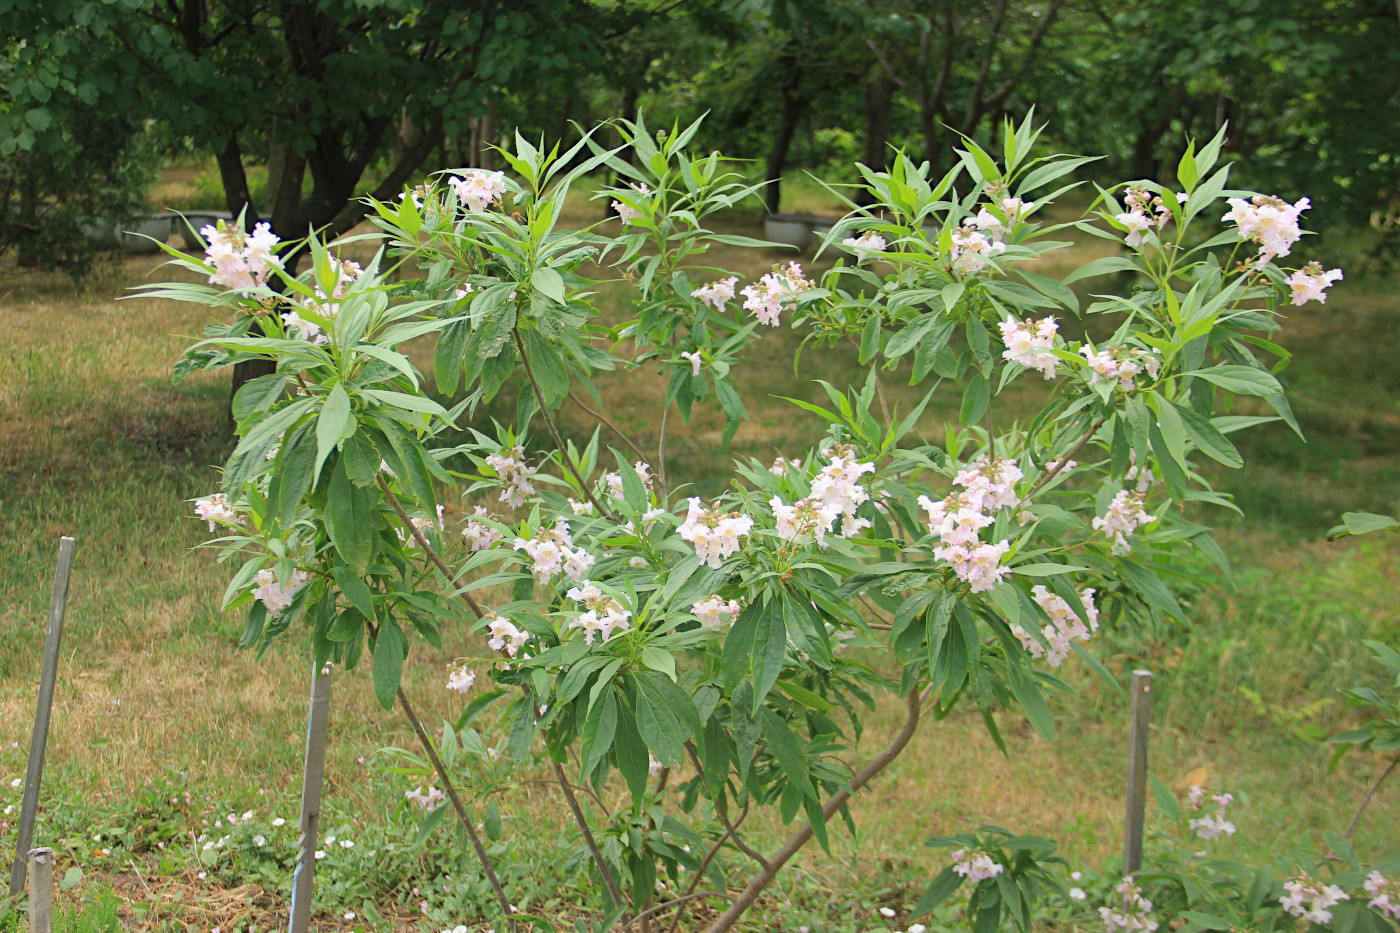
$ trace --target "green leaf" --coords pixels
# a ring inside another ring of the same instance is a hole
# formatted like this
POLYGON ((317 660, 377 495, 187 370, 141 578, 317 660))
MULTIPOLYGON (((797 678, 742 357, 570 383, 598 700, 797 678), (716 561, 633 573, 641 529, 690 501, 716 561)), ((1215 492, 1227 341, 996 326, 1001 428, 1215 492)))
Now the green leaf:
POLYGON ((1053 716, 1039 688, 1032 677, 1016 665, 1012 664, 1007 667, 1008 672, 1007 681, 1017 699, 1020 703, 1028 721, 1045 739, 1054 739, 1055 731, 1053 716))
POLYGON ((757 714, 765 742, 785 775, 792 784, 799 788, 805 796, 815 798, 817 793, 809 778, 806 757, 796 736, 776 713, 765 706, 759 708, 757 714))
POLYGON ((634 715, 625 702, 617 706, 618 713, 613 745, 615 764, 628 786, 634 802, 639 802, 644 798, 647 786, 649 761, 647 747, 640 736, 634 715))
POLYGON ((755 691, 752 709, 756 712, 781 672, 786 651, 787 637, 786 626, 780 605, 771 605, 760 613, 754 632, 751 659, 751 666, 755 681, 755 691))
POLYGON ((531 283, 536 292, 560 304, 566 303, 564 280, 555 269, 548 267, 540 267, 535 270, 531 277, 531 283))
POLYGON ((674 658, 669 652, 655 647, 648 646, 643 648, 640 655, 642 663, 653 670, 664 673, 674 682, 676 678, 676 667, 674 658))
POLYGON ((71 866, 65 873, 60 883, 60 890, 66 892, 77 886, 82 880, 84 876, 80 867, 76 866, 71 866))
POLYGON ((1035 563, 1016 565, 1010 571, 1018 575, 1036 577, 1041 577, 1080 572, 1086 572, 1088 568, 1077 565, 1040 562, 1035 563))
POLYGON ((366 487, 375 485, 380 466, 381 458, 377 450, 362 432, 357 432, 346 439, 342 447, 342 453, 346 466, 347 475, 355 486, 366 487))
POLYGON ((611 748, 618 723, 617 706, 614 691, 608 690, 603 696, 602 700, 593 706, 585 721, 581 736, 580 753, 583 759, 582 776, 586 779, 611 748))
POLYGON ((375 613, 371 588, 345 564, 337 562, 333 567, 333 574, 336 584, 352 605, 367 618, 375 618, 375 613))
POLYGON ((281 396, 285 388, 288 378, 285 374, 273 373, 257 377, 243 384, 235 395, 231 407, 232 416, 235 423, 242 424, 250 414, 270 408, 281 396))
POLYGON ((354 421, 350 408, 350 401, 342 383, 336 383, 327 396, 318 415, 316 424, 317 440, 317 453, 313 470, 313 482, 319 477, 324 462, 340 440, 354 430, 354 421))
POLYGON ((1200 377, 1232 392, 1240 394, 1267 397, 1283 395, 1283 388, 1272 375, 1262 370, 1240 365, 1222 365, 1185 374, 1200 377))
POLYGON ((955 872, 953 866, 949 865, 940 874, 935 877, 923 894, 908 918, 912 920, 925 915, 948 899, 959 887, 963 881, 963 877, 955 872))
POLYGON ((372 668, 374 692, 381 706, 387 711, 392 708, 398 690, 405 658, 405 638, 392 620, 385 620, 381 627, 373 649, 372 668))
POLYGON ((376 497, 372 490, 353 486, 346 472, 344 458, 339 458, 332 473, 324 517, 327 533, 346 564, 357 573, 364 573, 373 554, 376 522, 374 512, 376 497))
POLYGON ((987 409, 990 396, 990 387, 987 379, 979 374, 974 374, 969 381, 962 400, 959 418, 962 424, 974 424, 980 421, 987 409))
POLYGON ((1169 788, 1155 775, 1149 775, 1155 800, 1159 809, 1171 822, 1179 822, 1181 816, 1178 802, 1169 788))
POLYGON ((1202 452, 1221 463, 1232 468, 1243 467, 1243 459, 1237 450, 1209 420, 1192 409, 1174 403, 1169 403, 1179 416, 1181 422, 1187 433, 1202 452))

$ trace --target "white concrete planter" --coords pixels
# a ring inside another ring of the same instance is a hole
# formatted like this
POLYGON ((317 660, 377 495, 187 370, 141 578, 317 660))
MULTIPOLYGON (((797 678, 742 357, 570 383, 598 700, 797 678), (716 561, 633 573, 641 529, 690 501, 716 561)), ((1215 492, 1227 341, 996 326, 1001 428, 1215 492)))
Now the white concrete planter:
POLYGON ((121 242, 126 252, 132 254, 152 254, 158 252, 161 244, 166 242, 171 232, 171 220, 169 215, 148 214, 138 216, 127 229, 121 231, 121 242))
POLYGON ((91 218, 82 223, 82 231, 89 244, 100 249, 108 249, 117 247, 120 243, 120 230, 118 226, 102 218, 91 218))
POLYGON ((196 231, 207 225, 217 226, 217 220, 231 221, 234 216, 228 211, 193 211, 184 213, 183 219, 179 216, 173 216, 173 224, 181 237, 184 248, 189 251, 202 250, 196 231))
POLYGON ((812 236, 812 224, 810 219, 799 215, 766 215, 764 221, 764 231, 765 239, 794 247, 800 250, 806 248, 812 236))

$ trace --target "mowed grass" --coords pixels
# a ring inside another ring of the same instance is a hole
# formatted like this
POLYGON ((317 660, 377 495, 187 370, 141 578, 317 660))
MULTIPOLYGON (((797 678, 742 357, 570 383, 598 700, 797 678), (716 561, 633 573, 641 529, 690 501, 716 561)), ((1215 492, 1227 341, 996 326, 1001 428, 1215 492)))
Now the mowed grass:
MULTIPOLYGON (((224 454, 227 374, 202 374, 172 386, 170 367, 206 320, 203 308, 116 298, 155 273, 152 259, 130 257, 76 287, 66 279, 32 276, 0 282, 0 782, 0 803, 19 803, 8 782, 24 770, 57 536, 79 538, 38 836, 89 877, 68 898, 114 887, 128 921, 152 928, 274 926, 291 885, 289 875, 243 877, 213 868, 201 879, 196 837, 229 810, 294 820, 310 670, 300 631, 259 661, 235 647, 242 622, 217 611, 226 578, 186 500, 214 489, 224 454), (140 806, 142 783, 170 781, 193 796, 157 816, 140 806), (111 842, 140 821, 180 830, 165 849, 111 842)), ((1192 606, 1193 628, 1149 645, 1103 636, 1095 648, 1121 678, 1138 666, 1158 673, 1151 767, 1167 785, 1184 790, 1189 776, 1237 793, 1239 833, 1219 851, 1246 859, 1265 859, 1342 826, 1386 762, 1353 754, 1329 772, 1327 749, 1294 734, 1298 724, 1338 729, 1348 720, 1337 689, 1377 679, 1356 639, 1395 641, 1400 623, 1392 598, 1400 555, 1391 539, 1327 545, 1320 536, 1347 509, 1396 511, 1397 381, 1387 353, 1400 321, 1391 281, 1348 282, 1324 306, 1297 310, 1283 341, 1299 355, 1287 381, 1309 445, 1277 425, 1244 436, 1248 473, 1217 476, 1251 518, 1214 514, 1237 565, 1238 590, 1203 593, 1192 606)), ((911 747, 852 807, 860 836, 833 833, 831 854, 805 850, 762 909, 775 929, 897 929, 942 858, 924 839, 989 822, 1058 839, 1074 865, 1104 866, 1121 850, 1127 709, 1118 694, 1070 664, 1075 695, 1056 698, 1060 737, 1046 743, 1013 714, 999 716, 1010 755, 1000 755, 973 713, 925 725, 911 747), (889 922, 873 913, 880 904, 898 910, 889 922)), ((707 496, 722 488, 732 457, 800 456, 821 437, 822 424, 777 397, 822 400, 819 377, 842 387, 865 379, 852 349, 794 355, 800 333, 766 330, 736 377, 751 416, 727 451, 720 448, 722 417, 701 405, 689 425, 670 419, 666 457, 672 484, 688 479, 707 496)), ((378 748, 415 745, 400 714, 379 709, 363 669, 337 675, 327 766, 327 824, 346 826, 368 845, 412 845, 415 832, 401 805, 410 781, 376 766, 378 748)), ((403 867, 379 874, 333 849, 318 894, 320 928, 411 926, 430 900, 427 929, 473 922, 448 875, 471 872, 449 834, 441 833, 403 867)), ((529 765, 498 801, 508 829, 497 853, 516 902, 560 919, 575 913, 584 884, 564 861, 574 832, 542 766, 529 765)), ((607 413, 646 449, 655 449, 664 378, 645 367, 598 380, 607 413)), ((429 725, 459 710, 442 686, 447 663, 470 650, 464 629, 446 632, 441 652, 416 642, 404 686, 429 725)), ((1385 851, 1400 813, 1400 786, 1383 787, 1354 836, 1364 855, 1385 851)), ((709 260, 753 278, 783 256, 719 249, 709 260)), ((871 717, 855 758, 880 747, 900 713, 888 703, 871 717)), ((905 411, 922 396, 898 370, 881 376, 887 401, 905 411)), ((960 399, 936 393, 919 430, 935 440, 960 399)), ((566 434, 583 441, 595 424, 568 404, 560 417, 566 434)), ((1024 379, 1010 389, 1009 411, 1030 411, 1040 390, 1024 379)), ((784 834, 774 820, 754 819, 751 842, 768 849, 784 834)), ((480 415, 514 416, 510 388, 480 415)), ((1053 275, 1102 250, 1096 244, 1057 261, 1053 275)), ((5 815, 0 846, 13 847, 13 816, 5 815)), ((737 218, 735 231, 757 235, 758 221, 737 218)), ((581 223, 598 216, 595 204, 574 210, 581 223)), ((431 347, 420 346, 414 358, 430 370, 431 347)))

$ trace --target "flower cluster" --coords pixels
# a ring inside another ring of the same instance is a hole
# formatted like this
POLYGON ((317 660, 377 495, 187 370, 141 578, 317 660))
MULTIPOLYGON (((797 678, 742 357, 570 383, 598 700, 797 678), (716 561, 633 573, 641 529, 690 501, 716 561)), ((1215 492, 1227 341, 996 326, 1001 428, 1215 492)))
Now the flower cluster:
MULTIPOLYGON (((1147 233, 1166 224, 1172 218, 1171 210, 1166 204, 1162 196, 1154 196, 1144 188, 1130 187, 1125 192, 1124 203, 1128 210, 1114 218, 1128 230, 1126 246, 1135 247, 1142 243, 1147 233)), ((1176 195, 1179 202, 1183 203, 1189 198, 1184 192, 1176 195)))
MULTIPOLYGON (((625 226, 644 216, 644 211, 632 207, 614 198, 611 202, 611 207, 618 216, 621 222, 625 226)), ((648 197, 653 193, 645 183, 631 183, 628 185, 642 197, 648 197)))
POLYGON ((285 586, 279 582, 273 569, 262 569, 257 572, 253 579, 256 585, 252 592, 255 599, 263 603, 270 615, 278 614, 292 603, 295 592, 308 580, 308 574, 301 569, 293 570, 285 586))
POLYGON ((520 649, 529 638, 529 633, 518 628, 507 618, 499 615, 489 620, 487 628, 491 636, 488 640, 488 647, 495 651, 504 651, 512 658, 516 657, 520 649))
POLYGON ((475 506, 473 515, 468 517, 461 530, 461 534, 465 540, 469 550, 475 552, 489 549, 501 541, 503 537, 502 533, 496 528, 487 524, 479 519, 492 517, 485 507, 475 506))
POLYGON ((1373 871, 1368 874, 1363 886, 1365 891, 1372 896, 1367 906, 1379 911, 1395 920, 1400 920, 1400 882, 1387 879, 1380 871, 1373 871))
POLYGON ((720 596, 714 596, 694 603, 691 610, 704 625, 714 627, 732 623, 737 618, 741 611, 741 607, 738 601, 734 600, 724 601, 720 596))
POLYGON ((785 474, 788 469, 801 469, 802 460, 797 458, 790 460, 779 455, 772 463, 769 468, 769 472, 774 475, 781 476, 785 474))
POLYGON ((1300 307, 1310 301, 1326 302, 1325 291, 1335 282, 1343 279, 1342 269, 1334 269, 1324 272, 1320 263, 1311 261, 1305 266, 1291 274, 1286 280, 1286 284, 1290 287, 1292 304, 1300 307))
MULTIPOLYGON (((330 295, 326 295, 318 282, 314 287, 315 299, 307 301, 310 311, 324 318, 334 319, 339 311, 339 302, 344 297, 346 290, 363 272, 358 263, 331 258, 337 278, 330 295)), ((320 345, 329 344, 329 338, 323 331, 322 326, 301 316, 295 309, 280 314, 290 337, 305 340, 320 345)))
POLYGON ((1012 625, 1012 630, 1032 657, 1044 657, 1052 667, 1059 667, 1069 655, 1072 641, 1087 641, 1098 627, 1098 612, 1093 600, 1096 591, 1092 588, 1081 590, 1078 595, 1087 617, 1087 625, 1062 597, 1052 592, 1045 585, 1036 585, 1032 590, 1034 600, 1045 612, 1051 621, 1041 629, 1041 635, 1049 648, 1019 625, 1012 625))
POLYGON ((678 530, 680 536, 695 547, 697 556, 714 570, 720 568, 724 560, 739 550, 741 537, 748 535, 753 526, 753 519, 738 513, 725 513, 703 507, 700 497, 690 497, 688 501, 689 509, 685 520, 678 530))
POLYGON ((199 233, 207 240, 206 259, 215 269, 208 282, 242 293, 264 286, 272 267, 283 268, 283 261, 272 251, 280 241, 267 223, 257 223, 250 234, 233 224, 220 220, 217 226, 207 225, 199 233))
POLYGON ((537 470, 526 461, 523 446, 517 445, 513 448, 504 448, 497 454, 487 456, 484 461, 497 475, 504 485, 498 497, 502 503, 513 508, 519 508, 523 504, 526 497, 532 496, 537 492, 532 482, 537 470))
POLYGON ((1002 355, 1004 359, 1041 372, 1046 380, 1054 377, 1059 360, 1053 352, 1045 352, 1053 349, 1058 325, 1052 315, 1039 320, 1009 320, 1001 322, 999 326, 1007 348, 1002 355))
POLYGON ((779 326, 781 311, 796 307, 800 294, 814 287, 814 283, 805 278, 801 266, 795 261, 790 261, 787 265, 761 277, 758 283, 745 287, 741 292, 744 298, 743 308, 754 313, 760 323, 775 327, 779 326))
POLYGON ((405 798, 425 811, 431 812, 447 799, 445 794, 437 788, 432 786, 425 787, 420 786, 404 793, 405 798))
POLYGON ((949 258, 953 271, 966 275, 975 274, 984 269, 991 257, 1004 251, 1005 244, 993 239, 973 226, 963 226, 956 229, 952 234, 949 258))
POLYGON ((691 295, 718 311, 723 311, 728 301, 733 299, 735 295, 735 289, 738 279, 735 275, 713 282, 693 290, 691 295))
MULTIPOLYGON (((603 477, 603 482, 614 499, 621 500, 625 499, 623 482, 620 472, 606 472, 603 477)), ((641 479, 645 487, 649 489, 653 487, 654 479, 648 463, 639 460, 633 465, 636 472, 641 479)))
POLYGON ((1004 866, 994 860, 986 853, 972 854, 963 849, 959 849, 950 854, 954 861, 953 870, 970 883, 978 883, 995 877, 1004 871, 1004 866))
MULTIPOLYGON (((1231 793, 1212 795, 1211 800, 1216 806, 1216 811, 1189 820, 1189 827, 1199 838, 1209 841, 1224 835, 1233 835, 1236 831, 1236 826, 1225 818, 1228 805, 1235 799, 1231 793)), ((1200 786, 1191 786, 1189 794, 1189 801, 1192 809, 1199 812, 1202 806, 1204 791, 1200 786)))
POLYGON ((585 633, 585 643, 591 645, 595 636, 600 636, 605 643, 614 631, 624 631, 628 629, 631 612, 624 609, 618 601, 603 592, 592 582, 583 581, 582 585, 570 588, 566 595, 570 599, 583 604, 587 610, 568 625, 569 629, 582 629, 585 633))
POLYGON ((852 250, 855 254, 858 262, 864 262, 870 255, 883 252, 887 246, 886 238, 868 230, 859 237, 851 237, 843 240, 842 244, 852 250))
POLYGON ((1152 380, 1156 379, 1160 370, 1160 360, 1154 355, 1140 348, 1117 345, 1095 351, 1091 345, 1087 344, 1078 351, 1085 358, 1091 371, 1090 386, 1102 381, 1117 380, 1120 388, 1130 390, 1134 387, 1135 377, 1145 371, 1152 380))
POLYGON ((448 183, 456 194, 459 202, 473 212, 484 211, 503 198, 505 191, 505 180, 503 172, 474 168, 466 170, 461 176, 452 175, 448 177, 448 183))
MULTIPOLYGON (((1145 490, 1122 490, 1115 495, 1104 515, 1095 517, 1092 521, 1092 527, 1113 539, 1112 552, 1118 555, 1127 554, 1132 549, 1126 538, 1138 528, 1156 521, 1157 517, 1145 512, 1145 490)), ((1150 482, 1150 473, 1146 473, 1147 481, 1150 482)))
POLYGON ((214 531, 216 522, 237 523, 240 519, 238 513, 232 506, 225 495, 221 493, 215 493, 206 498, 196 500, 194 510, 197 517, 207 522, 210 531, 214 531))
POLYGON ((1343 901, 1351 899, 1338 885, 1324 885, 1309 878, 1299 877, 1284 883, 1284 888, 1288 893, 1280 899, 1280 904, 1285 911, 1291 915, 1319 925, 1326 925, 1331 921, 1332 915, 1330 908, 1343 901))
POLYGON ((450 668, 446 689, 465 694, 469 692, 473 686, 477 675, 461 663, 450 668))
POLYGON ((1119 933, 1119 931, 1155 931, 1160 924, 1149 916, 1153 906, 1151 901, 1145 899, 1131 876, 1127 876, 1115 889, 1118 896, 1112 906, 1105 906, 1098 909, 1107 933, 1119 933))
POLYGON ((533 538, 527 539, 517 537, 513 545, 513 550, 522 550, 533 560, 532 573, 541 584, 546 584, 556 575, 562 572, 576 582, 581 581, 595 561, 594 557, 581 547, 574 548, 567 522, 562 518, 557 520, 553 528, 540 528, 533 538))
POLYGON ((1034 208, 1034 203, 1009 196, 1001 198, 999 206, 1005 220, 983 206, 971 224, 983 231, 994 241, 1004 240, 1011 228, 1034 208))
POLYGON ((773 496, 769 503, 775 519, 777 532, 784 541, 795 542, 806 539, 808 535, 813 536, 818 547, 824 547, 826 534, 831 531, 835 520, 842 515, 840 510, 814 497, 800 499, 793 505, 785 505, 779 496, 773 496))
POLYGON ((813 480, 811 486, 811 497, 819 503, 822 510, 833 510, 842 520, 840 537, 850 538, 872 525, 871 520, 857 517, 856 513, 860 506, 870 498, 869 493, 859 482, 860 477, 874 472, 876 466, 871 462, 858 462, 854 452, 843 452, 827 449, 822 451, 823 456, 831 457, 830 461, 813 480))
POLYGON ((983 457, 955 476, 954 483, 966 488, 934 503, 928 496, 920 496, 919 505, 929 515, 929 532, 939 538, 943 546, 934 549, 934 558, 952 563, 958 577, 971 585, 972 592, 982 592, 992 588, 1010 571, 1000 563, 1009 549, 1008 539, 992 544, 981 543, 979 531, 993 524, 995 511, 1019 503, 1014 487, 1023 477, 1022 471, 1011 461, 983 457))
POLYGON ((1257 243, 1260 247, 1259 262, 1261 266, 1275 258, 1288 255, 1293 244, 1300 238, 1299 215, 1310 207, 1309 198, 1303 198, 1291 205, 1276 196, 1256 195, 1248 201, 1241 198, 1229 198, 1227 202, 1231 209, 1221 220, 1235 223, 1241 240, 1257 243))

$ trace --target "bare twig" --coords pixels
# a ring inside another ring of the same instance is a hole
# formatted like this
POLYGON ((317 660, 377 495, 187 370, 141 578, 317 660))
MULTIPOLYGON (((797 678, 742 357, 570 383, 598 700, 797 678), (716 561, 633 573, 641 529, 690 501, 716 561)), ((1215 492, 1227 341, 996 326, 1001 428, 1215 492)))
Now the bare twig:
MULTIPOLYGON (((872 778, 889 765, 907 746, 918 726, 923 702, 932 687, 921 694, 911 690, 908 696, 906 721, 889 744, 853 775, 848 789, 842 789, 833 794, 822 808, 823 819, 828 820, 858 791, 872 778)), ((723 914, 708 928, 708 933, 727 933, 775 877, 777 873, 814 835, 810 822, 803 824, 769 859, 769 865, 757 874, 723 914)))
POLYGON ((568 455, 568 449, 546 405, 542 391, 529 360, 519 328, 515 327, 512 332, 521 361, 539 406, 539 410, 559 451, 562 462, 567 459, 569 467, 573 472, 585 497, 594 507, 599 516, 613 518, 612 513, 597 500, 577 463, 568 455))
POLYGON ((641 460, 646 461, 647 455, 633 440, 602 412, 592 408, 570 391, 567 397, 586 413, 610 430, 636 454, 641 460))
POLYGON ((1068 453, 1058 459, 1055 468, 1049 471, 1039 480, 1026 497, 1029 500, 1059 474, 1073 458, 1088 442, 1107 421, 1108 416, 1104 415, 1092 424, 1085 434, 1068 453))
POLYGON ((473 847, 487 879, 494 892, 500 908, 512 931, 518 930, 511 906, 485 849, 466 810, 431 741, 400 686, 397 693, 399 703, 427 754, 450 802, 473 847))
MULTIPOLYGON (((455 584, 455 577, 437 553, 420 529, 412 521, 382 475, 377 475, 377 482, 400 519, 410 531, 416 541, 424 550, 430 560, 445 577, 449 585, 455 584)), ((459 594, 478 618, 484 618, 485 614, 483 610, 469 592, 464 591, 459 594)))
POLYGON ((1344 833, 1344 837, 1349 839, 1358 824, 1363 813, 1371 801, 1374 795, 1383 782, 1400 766, 1400 756, 1393 758, 1390 765, 1372 785, 1357 810, 1344 833))
MULTIPOLYGON (((726 833, 739 851, 755 861, 766 870, 769 866, 768 861, 762 854, 746 844, 738 834, 738 827, 743 821, 747 814, 747 806, 737 822, 731 822, 728 815, 727 805, 722 794, 715 796, 713 802, 715 810, 726 828, 726 833)), ((692 743, 687 741, 687 750, 699 773, 703 774, 703 768, 692 743)))
MULTIPOLYGON (((561 766, 558 762, 551 761, 559 785, 562 790, 595 864, 599 871, 612 902, 617 908, 625 907, 625 903, 615 880, 605 860, 561 766)), ((624 914, 624 927, 626 923, 624 914)))
POLYGON ((639 914, 635 922, 644 922, 653 916, 676 905, 685 903, 696 899, 714 897, 731 898, 728 894, 723 892, 714 891, 686 894, 677 898, 660 903, 639 914))

